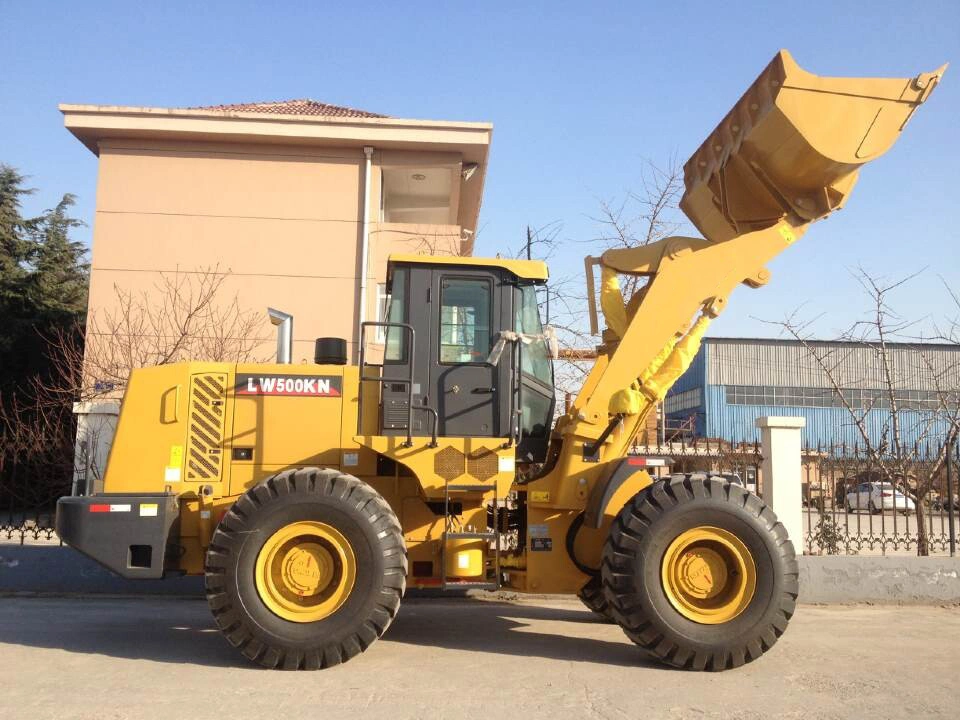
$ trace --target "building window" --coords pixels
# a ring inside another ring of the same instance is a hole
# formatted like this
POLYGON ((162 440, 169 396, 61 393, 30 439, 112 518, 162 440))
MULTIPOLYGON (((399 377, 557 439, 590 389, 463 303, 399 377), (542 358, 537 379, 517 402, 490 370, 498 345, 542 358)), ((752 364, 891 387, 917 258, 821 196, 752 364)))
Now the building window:
POLYGON ((664 399, 664 412, 668 414, 702 406, 702 388, 698 387, 687 391, 669 395, 664 399))
MULTIPOLYGON (((845 407, 845 400, 852 408, 861 410, 890 408, 890 399, 888 391, 882 389, 860 388, 840 388, 841 396, 831 388, 764 386, 745 386, 725 385, 727 405, 759 405, 789 407, 845 407)), ((941 399, 937 392, 920 390, 896 390, 894 395, 898 408, 904 410, 934 410, 940 407, 941 399)))
MULTIPOLYGON (((377 313, 376 320, 379 322, 386 322, 388 317, 388 308, 390 296, 387 292, 387 287, 385 283, 379 283, 376 288, 377 292, 377 313)), ((375 333, 375 342, 381 344, 385 343, 386 333, 386 328, 378 326, 375 333)))

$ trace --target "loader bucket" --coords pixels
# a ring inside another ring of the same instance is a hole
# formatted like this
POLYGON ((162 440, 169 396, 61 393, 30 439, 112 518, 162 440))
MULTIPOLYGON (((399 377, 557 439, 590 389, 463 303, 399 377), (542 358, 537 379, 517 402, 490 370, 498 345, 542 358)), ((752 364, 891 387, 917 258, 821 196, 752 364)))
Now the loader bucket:
POLYGON ((788 216, 794 224, 812 222, 843 206, 862 165, 884 154, 894 143, 917 107, 927 99, 947 67, 909 79, 863 79, 819 77, 801 69, 786 50, 780 51, 684 167, 685 192, 679 205, 708 241, 718 242, 768 227, 788 216))

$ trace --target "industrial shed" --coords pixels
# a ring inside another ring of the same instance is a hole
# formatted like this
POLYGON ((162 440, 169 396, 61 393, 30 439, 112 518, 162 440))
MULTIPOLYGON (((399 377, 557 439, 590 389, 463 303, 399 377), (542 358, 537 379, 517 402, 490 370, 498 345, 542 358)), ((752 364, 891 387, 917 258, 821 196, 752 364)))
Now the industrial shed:
POLYGON ((706 338, 690 367, 669 392, 664 403, 668 437, 722 439, 737 442, 756 438, 755 419, 769 414, 805 417, 804 442, 810 446, 863 443, 847 406, 863 416, 873 444, 879 445, 890 424, 891 397, 887 389, 892 384, 905 443, 924 442, 945 436, 938 417, 944 406, 955 408, 960 387, 960 347, 946 344, 914 343, 889 343, 885 354, 877 345, 858 342, 812 341, 807 348, 799 341, 775 339, 706 338), (815 356, 825 357, 843 397, 836 390, 815 356), (887 384, 884 357, 888 358, 891 383, 887 384))

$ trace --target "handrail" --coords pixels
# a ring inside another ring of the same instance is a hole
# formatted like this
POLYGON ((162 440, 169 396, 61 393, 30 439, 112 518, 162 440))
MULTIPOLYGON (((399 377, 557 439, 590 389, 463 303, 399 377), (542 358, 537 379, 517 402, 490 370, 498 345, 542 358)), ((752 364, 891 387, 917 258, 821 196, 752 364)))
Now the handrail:
MULTIPOLYGON (((415 330, 411 324, 379 321, 364 321, 361 325, 359 364, 359 382, 370 381, 378 381, 382 386, 385 382, 404 383, 407 388, 407 409, 408 413, 407 436, 404 447, 412 447, 413 403, 413 391, 415 352, 415 330), (365 361, 365 335, 368 327, 401 328, 409 333, 410 341, 408 350, 409 354, 409 374, 407 378, 399 378, 369 377, 364 374, 363 370, 367 365, 365 361)), ((358 396, 358 433, 360 433, 363 418, 362 409, 362 401, 363 395, 361 386, 358 396)))

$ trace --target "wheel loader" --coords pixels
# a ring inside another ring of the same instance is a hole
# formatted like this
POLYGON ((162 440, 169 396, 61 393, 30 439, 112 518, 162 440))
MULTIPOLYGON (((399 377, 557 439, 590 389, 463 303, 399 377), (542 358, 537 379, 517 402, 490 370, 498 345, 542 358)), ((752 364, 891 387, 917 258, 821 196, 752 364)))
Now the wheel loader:
POLYGON ((396 255, 389 257, 387 319, 361 325, 358 365, 348 364, 345 339, 318 338, 315 364, 292 365, 282 341, 273 364, 190 362, 134 370, 129 378, 100 494, 59 500, 56 531, 66 543, 127 579, 202 573, 210 609, 226 639, 251 661, 270 668, 315 669, 339 665, 369 648, 391 625, 407 588, 577 594, 599 617, 619 625, 634 643, 668 665, 692 670, 724 670, 754 660, 775 645, 796 609, 799 571, 794 546, 769 506, 741 486, 708 474, 670 474, 670 458, 632 455, 630 446, 656 404, 690 363, 711 320, 722 312, 737 285, 759 288, 771 278, 766 264, 797 241, 812 223, 843 207, 863 165, 886 152, 941 78, 945 68, 910 79, 858 79, 815 77, 781 50, 686 163, 681 208, 703 237, 675 237, 586 259, 589 324, 600 340, 592 368, 571 408, 556 414, 552 332, 541 324, 536 292, 549 280, 542 261, 396 255), (620 278, 640 277, 644 285, 625 303, 620 278), (374 333, 384 336, 382 358, 367 351, 374 333))

